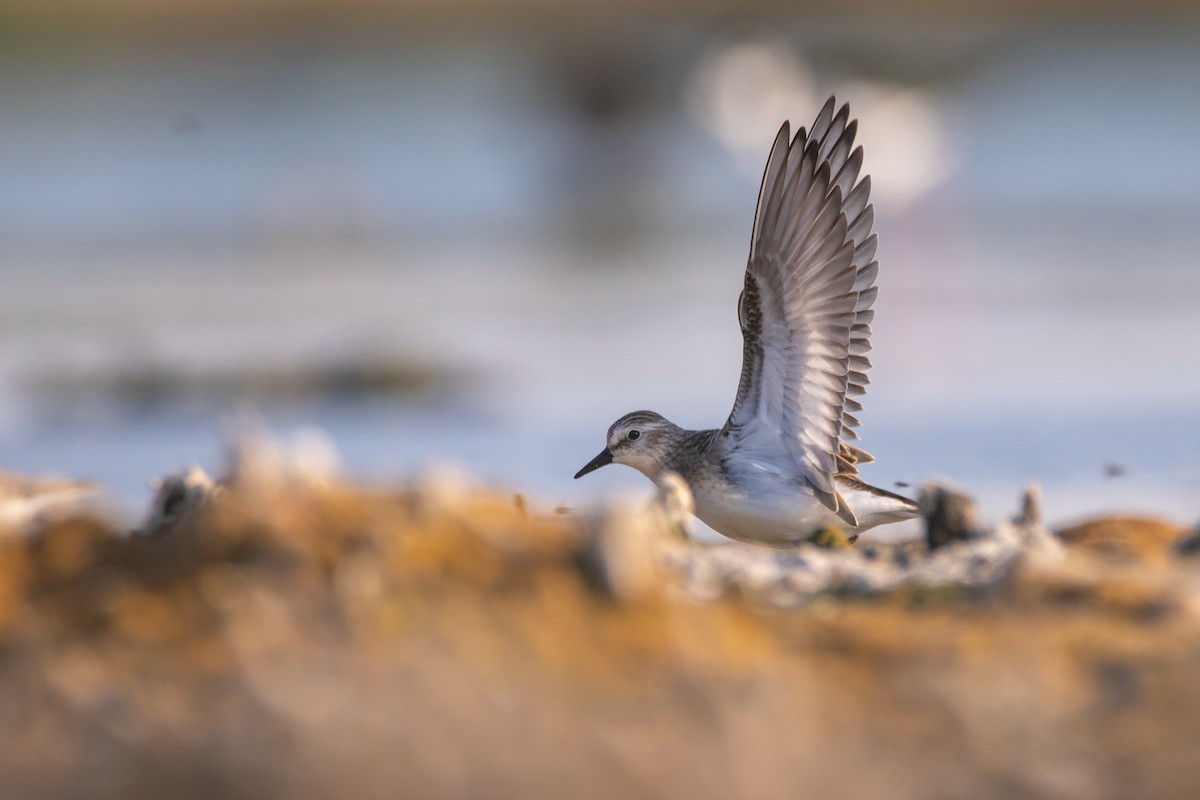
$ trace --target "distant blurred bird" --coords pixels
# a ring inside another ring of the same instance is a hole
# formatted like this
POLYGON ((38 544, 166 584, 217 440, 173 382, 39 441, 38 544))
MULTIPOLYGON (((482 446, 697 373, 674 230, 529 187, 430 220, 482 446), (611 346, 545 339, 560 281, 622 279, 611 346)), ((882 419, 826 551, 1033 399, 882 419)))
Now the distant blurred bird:
POLYGON ((748 265, 737 311, 744 340, 742 376, 733 409, 721 430, 686 431, 652 411, 635 411, 620 418, 608 429, 607 446, 574 476, 578 478, 611 463, 629 464, 657 483, 665 472, 678 473, 692 493, 695 515, 720 533, 742 541, 777 546, 796 545, 827 524, 838 524, 855 535, 872 527, 918 515, 913 501, 860 481, 856 466, 874 461, 868 453, 851 445, 861 404, 855 398, 865 393, 877 264, 869 176, 858 180, 864 151, 853 145, 858 123, 831 96, 807 133, 802 127, 792 139, 785 121, 772 147, 759 194, 748 265))

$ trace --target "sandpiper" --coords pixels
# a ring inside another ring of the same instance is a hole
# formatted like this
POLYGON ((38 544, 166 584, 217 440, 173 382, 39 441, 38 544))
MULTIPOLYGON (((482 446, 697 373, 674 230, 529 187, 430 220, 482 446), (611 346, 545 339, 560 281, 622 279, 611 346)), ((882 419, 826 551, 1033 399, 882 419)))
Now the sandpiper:
POLYGON ((684 430, 653 411, 636 411, 619 418, 608 430, 606 447, 575 475, 575 479, 611 463, 630 465, 657 483, 673 472, 682 478, 691 492, 696 516, 715 530, 736 540, 785 547, 806 540, 817 530, 834 523, 854 535, 872 527, 916 516, 919 508, 911 500, 864 483, 856 468, 875 459, 851 444, 866 385, 877 265, 869 175, 858 180, 864 153, 854 143, 858 123, 831 96, 808 131, 801 127, 793 138, 785 121, 772 145, 759 194, 746 273, 737 311, 743 336, 743 367, 733 410, 721 430, 684 430))

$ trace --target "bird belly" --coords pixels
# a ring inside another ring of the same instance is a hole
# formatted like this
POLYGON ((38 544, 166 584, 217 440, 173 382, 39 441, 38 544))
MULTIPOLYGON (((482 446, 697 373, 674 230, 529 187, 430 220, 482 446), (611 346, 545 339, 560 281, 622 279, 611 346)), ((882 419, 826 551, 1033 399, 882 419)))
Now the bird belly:
POLYGON ((716 531, 732 539, 756 544, 785 547, 807 540, 818 530, 827 526, 834 526, 852 534, 857 534, 877 525, 901 520, 916 515, 915 507, 909 502, 880 497, 854 488, 843 488, 842 498, 855 513, 859 524, 852 528, 821 503, 808 487, 791 482, 782 488, 773 482, 740 489, 727 482, 714 482, 693 487, 695 515, 716 531))
POLYGON ((740 491, 727 485, 705 487, 693 490, 696 516, 719 533, 733 539, 750 543, 778 546, 790 546, 809 538, 816 530, 831 524, 844 528, 845 524, 829 511, 806 488, 798 487, 786 494, 773 491, 740 491))

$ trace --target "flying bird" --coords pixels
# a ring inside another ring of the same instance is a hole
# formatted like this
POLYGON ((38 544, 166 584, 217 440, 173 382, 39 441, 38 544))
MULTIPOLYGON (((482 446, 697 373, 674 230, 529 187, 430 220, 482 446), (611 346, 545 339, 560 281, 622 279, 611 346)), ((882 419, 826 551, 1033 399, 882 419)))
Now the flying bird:
POLYGON ((575 475, 576 479, 612 462, 632 466, 660 485, 670 473, 680 476, 691 492, 695 515, 714 530, 739 541, 786 547, 806 540, 825 526, 837 525, 853 536, 875 526, 917 516, 918 506, 909 499, 861 481, 857 468, 875 459, 854 444, 862 396, 868 383, 870 339, 878 269, 869 176, 860 177, 864 150, 854 144, 858 122, 831 96, 808 131, 801 127, 792 137, 788 121, 783 124, 771 148, 759 194, 738 317, 743 338, 743 367, 733 409, 721 429, 685 430, 653 411, 635 411, 619 418, 608 430, 605 448, 575 475))

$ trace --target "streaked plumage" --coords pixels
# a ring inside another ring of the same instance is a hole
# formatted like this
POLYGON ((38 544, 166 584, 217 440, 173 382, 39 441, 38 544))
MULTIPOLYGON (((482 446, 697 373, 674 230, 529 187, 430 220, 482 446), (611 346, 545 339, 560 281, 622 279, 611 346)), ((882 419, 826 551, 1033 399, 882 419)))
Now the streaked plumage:
POLYGON ((845 104, 837 112, 831 96, 808 133, 802 127, 792 139, 784 122, 771 150, 760 191, 738 314, 744 342, 741 378, 732 413, 721 430, 684 431, 653 412, 641 411, 624 416, 609 429, 607 448, 575 477, 612 462, 633 466, 656 482, 666 472, 677 472, 691 488, 697 516, 719 532, 736 539, 780 546, 806 539, 814 529, 834 521, 853 532, 916 515, 914 502, 859 481, 857 467, 874 459, 852 444, 867 378, 877 262, 869 177, 859 178, 864 152, 853 144, 857 128, 845 104))

